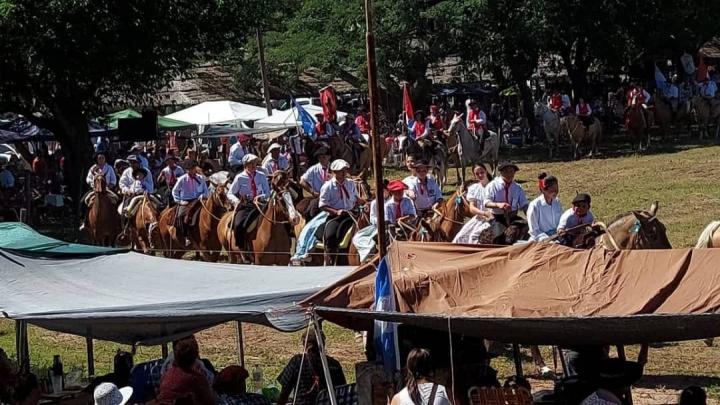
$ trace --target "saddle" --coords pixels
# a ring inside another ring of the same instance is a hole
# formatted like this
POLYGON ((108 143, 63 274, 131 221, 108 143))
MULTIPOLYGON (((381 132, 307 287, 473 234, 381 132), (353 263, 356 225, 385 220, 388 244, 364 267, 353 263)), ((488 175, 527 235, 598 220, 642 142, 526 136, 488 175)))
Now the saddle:
MULTIPOLYGON (((349 248, 351 241, 352 243, 352 238, 355 232, 355 226, 352 226, 345 234, 341 240, 338 246, 339 249, 345 249, 349 248)), ((320 241, 318 241, 314 248, 321 250, 325 250, 324 244, 320 241)))
MULTIPOLYGON (((130 200, 130 202, 124 210, 124 215, 128 217, 133 217, 136 213, 141 204, 144 199, 145 195, 137 195, 130 200)), ((152 194, 148 194, 148 199, 152 205, 153 203, 157 210, 163 205, 159 198, 152 194)))
POLYGON ((175 227, 191 227, 195 226, 198 222, 199 215, 201 211, 202 207, 201 203, 199 199, 193 201, 186 205, 177 205, 176 208, 176 212, 175 227))

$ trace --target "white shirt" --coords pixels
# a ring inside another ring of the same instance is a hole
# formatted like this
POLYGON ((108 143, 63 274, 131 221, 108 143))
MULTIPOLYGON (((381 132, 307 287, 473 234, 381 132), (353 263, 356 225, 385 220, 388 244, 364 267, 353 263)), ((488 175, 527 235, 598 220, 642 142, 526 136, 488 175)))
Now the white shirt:
POLYGON ((184 174, 179 177, 172 189, 172 194, 173 198, 176 202, 185 201, 190 201, 195 200, 201 197, 208 197, 209 193, 206 180, 203 175, 197 175, 197 173, 193 179, 189 174, 184 174))
POLYGON ((229 190, 228 197, 234 205, 239 204, 242 197, 246 198, 247 202, 251 202, 256 197, 261 197, 266 198, 270 196, 270 190, 267 178, 263 172, 256 170, 254 176, 250 175, 246 170, 244 170, 238 174, 237 174, 229 190), (253 193, 253 182, 255 185, 255 193, 253 193))
POLYGON ((555 234, 562 215, 562 208, 559 200, 556 198, 548 205, 544 196, 540 195, 532 201, 529 205, 527 213, 527 218, 529 229, 530 240, 537 241, 543 240, 550 236, 555 234))
POLYGON ((0 172, 0 188, 10 188, 14 187, 15 183, 15 179, 14 176, 10 170, 4 169, 0 172))
POLYGON ((303 175, 301 179, 308 183, 311 187, 313 192, 319 193, 322 187, 331 177, 329 167, 323 168, 321 164, 317 163, 309 168, 303 175))
POLYGON ((387 199, 384 205, 384 212, 385 217, 384 219, 386 223, 396 224, 399 217, 395 216, 398 204, 400 206, 400 217, 409 216, 416 216, 416 210, 412 200, 407 197, 402 198, 399 203, 395 201, 393 197, 387 199))
POLYGON ((105 164, 101 167, 97 167, 97 165, 93 165, 89 170, 86 178, 86 182, 89 186, 93 187, 94 178, 96 174, 102 172, 104 175, 108 186, 113 186, 117 184, 117 180, 115 172, 113 168, 109 164, 105 164))
MULTIPOLYGON (((488 202, 501 203, 505 202, 511 205, 510 211, 518 211, 529 204, 522 188, 514 181, 507 187, 507 199, 506 196, 506 185, 502 177, 498 177, 486 186, 484 196, 486 205, 488 202)), ((504 214, 503 210, 495 208, 492 209, 493 214, 504 214)))
POLYGON ((484 200, 485 188, 480 182, 473 184, 468 188, 467 197, 468 201, 476 203, 479 209, 484 209, 484 200))
POLYGON ((436 180, 432 176, 428 175, 426 178, 426 184, 423 184, 417 176, 408 176, 402 182, 408 186, 408 191, 412 191, 415 197, 414 201, 416 209, 418 211, 430 209, 437 202, 442 199, 442 192, 436 180))
POLYGON ((236 142, 230 147, 228 159, 228 163, 231 167, 234 166, 242 166, 242 160, 243 156, 247 153, 245 149, 240 142, 236 142))
POLYGON ((573 208, 568 208, 562 215, 560 219, 558 227, 558 231, 563 230, 569 229, 580 225, 582 219, 582 224, 592 224, 595 218, 591 211, 588 211, 586 215, 581 218, 574 214, 573 208))
POLYGON ((330 181, 326 182, 322 187, 320 191, 319 202, 319 208, 328 207, 338 210, 351 210, 355 207, 357 200, 357 192, 353 181, 345 180, 341 185, 334 176, 330 181), (343 187, 345 191, 342 191, 343 187))
POLYGON ((377 200, 373 199, 370 205, 370 216, 369 220, 371 225, 377 225, 377 200))
MULTIPOLYGON (((132 192, 133 184, 135 183, 135 179, 133 177, 133 171, 132 167, 128 167, 122 174, 120 178, 119 183, 120 190, 123 194, 132 192)), ((154 192, 154 183, 151 175, 148 174, 143 180, 144 186, 144 190, 151 193, 154 192)))
POLYGON ((277 160, 273 159, 269 154, 263 163, 263 168, 268 176, 272 175, 275 171, 280 170, 287 170, 289 167, 289 163, 287 158, 283 155, 279 155, 277 160))
POLYGON ((399 401, 399 405, 451 405, 448 395, 444 386, 438 385, 433 404, 428 404, 432 391, 433 383, 424 383, 418 384, 418 388, 421 399, 421 404, 415 404, 409 394, 407 387, 400 391, 397 395, 399 401))
POLYGON ((185 174, 185 171, 181 167, 177 166, 172 170, 168 165, 161 170, 161 174, 166 183, 169 187, 173 187, 177 182, 179 178, 185 174))

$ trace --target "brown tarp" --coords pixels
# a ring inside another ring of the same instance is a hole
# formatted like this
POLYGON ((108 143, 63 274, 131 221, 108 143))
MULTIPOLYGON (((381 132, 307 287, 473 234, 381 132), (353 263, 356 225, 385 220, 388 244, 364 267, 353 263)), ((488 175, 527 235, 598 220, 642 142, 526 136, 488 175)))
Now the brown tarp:
POLYGON ((693 249, 610 251, 602 249, 578 250, 552 244, 529 244, 497 248, 438 243, 397 242, 389 248, 388 257, 393 276, 398 313, 377 313, 370 311, 374 297, 375 270, 373 265, 360 267, 343 279, 305 300, 302 304, 316 306, 316 311, 331 321, 354 329, 368 328, 370 319, 382 319, 443 329, 449 326, 456 331, 498 340, 540 344, 619 343, 683 340, 720 335, 720 315, 714 314, 720 307, 720 249, 693 249))

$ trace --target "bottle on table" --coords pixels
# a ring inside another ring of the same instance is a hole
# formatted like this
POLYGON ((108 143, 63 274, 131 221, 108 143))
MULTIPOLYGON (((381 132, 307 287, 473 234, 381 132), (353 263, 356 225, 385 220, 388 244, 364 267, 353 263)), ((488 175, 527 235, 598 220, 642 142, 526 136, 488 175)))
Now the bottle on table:
POLYGON ((260 394, 262 394, 263 384, 264 384, 263 379, 263 371, 260 366, 256 364, 253 369, 251 374, 252 382, 253 392, 260 394))
POLYGON ((64 388, 64 376, 63 365, 61 360, 60 355, 54 355, 52 368, 50 373, 52 388, 53 393, 60 393, 64 388))

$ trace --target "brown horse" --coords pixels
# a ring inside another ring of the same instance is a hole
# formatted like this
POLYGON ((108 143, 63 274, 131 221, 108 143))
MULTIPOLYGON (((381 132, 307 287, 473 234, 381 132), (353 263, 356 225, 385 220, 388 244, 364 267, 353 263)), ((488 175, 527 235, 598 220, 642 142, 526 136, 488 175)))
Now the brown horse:
MULTIPOLYGON (((261 213, 256 226, 247 237, 248 245, 246 249, 251 250, 254 256, 253 263, 261 265, 288 265, 290 261, 291 239, 291 227, 300 220, 300 215, 294 206, 291 194, 287 189, 291 179, 286 171, 278 171, 273 174, 271 185, 273 192, 261 213)), ((237 250, 234 233, 231 225, 236 211, 230 211, 223 216, 217 227, 217 234, 221 245, 228 254, 228 258, 231 263, 238 263, 242 255, 237 250)))
POLYGON ((449 242, 453 240, 464 224, 465 219, 471 217, 469 207, 469 203, 466 198, 466 191, 458 190, 437 209, 434 216, 427 222, 432 231, 432 240, 449 242))
POLYGON ((577 160, 580 150, 580 146, 587 140, 589 140, 591 144, 589 154, 588 156, 592 157, 597 151, 597 144, 602 132, 602 126, 598 118, 593 118, 593 123, 587 130, 582 121, 576 115, 569 115, 561 118, 561 133, 568 135, 571 142, 573 157, 572 155, 573 160, 577 160))
POLYGON ((709 129, 712 124, 716 125, 716 138, 720 130, 720 102, 717 100, 708 100, 698 95, 693 98, 691 102, 692 109, 699 126, 699 130, 700 134, 698 138, 703 139, 704 134, 705 135, 710 138, 709 129))
POLYGON ((663 139, 667 139, 672 133, 678 134, 682 123, 687 124, 688 113, 685 102, 679 105, 673 115, 672 106, 662 97, 660 92, 656 90, 654 97, 654 107, 653 111, 654 115, 654 121, 660 128, 661 134, 663 139))
MULTIPOLYGON (((216 186, 212 194, 207 198, 201 198, 197 200, 200 211, 197 224, 188 230, 188 234, 193 250, 198 251, 204 261, 217 262, 219 258, 221 246, 217 236, 217 226, 225 212, 228 203, 226 184, 216 186)), ((185 247, 185 242, 181 236, 177 234, 175 223, 177 212, 177 206, 165 209, 161 214, 158 224, 166 257, 175 258, 180 258, 188 251, 185 247)))
POLYGON ((86 220, 86 225, 91 242, 98 245, 105 246, 112 246, 121 230, 120 220, 120 216, 117 211, 117 196, 108 190, 105 176, 102 174, 94 176, 93 185, 94 196, 89 197, 90 208, 87 213, 86 220))
POLYGON ((152 254, 155 249, 163 250, 163 244, 158 224, 159 213, 156 204, 146 193, 139 203, 140 205, 135 213, 134 217, 129 219, 130 223, 132 241, 135 246, 147 254, 152 254))
POLYGON ((636 103, 635 105, 629 106, 626 115, 626 127, 628 136, 634 150, 639 151, 643 149, 643 141, 646 140, 646 147, 649 147, 650 143, 650 139, 647 122, 643 107, 636 103), (637 143, 637 148, 634 147, 637 143))

